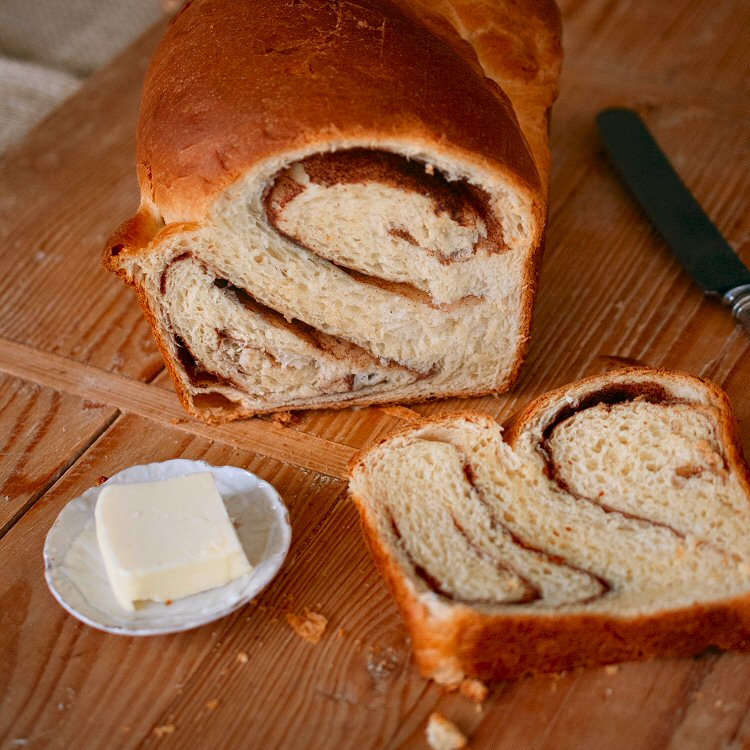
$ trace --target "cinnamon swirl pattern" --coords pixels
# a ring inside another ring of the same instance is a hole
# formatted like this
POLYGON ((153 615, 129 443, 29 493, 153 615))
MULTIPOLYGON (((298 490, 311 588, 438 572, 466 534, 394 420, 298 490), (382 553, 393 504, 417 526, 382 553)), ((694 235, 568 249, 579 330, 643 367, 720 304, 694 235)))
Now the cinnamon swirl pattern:
POLYGON ((523 316, 506 314, 509 307, 519 310, 523 299, 523 253, 506 245, 503 230, 486 193, 463 180, 449 182, 435 166, 385 152, 356 149, 305 158, 279 171, 256 196, 257 205, 235 219, 231 231, 222 231, 219 218, 210 229, 184 229, 164 242, 147 267, 132 271, 151 313, 168 360, 178 363, 179 386, 189 400, 189 409, 206 418, 302 406, 422 398, 444 391, 460 393, 502 388, 507 382, 517 359, 523 316))
POLYGON ((750 633, 750 495, 747 466, 738 447, 726 398, 714 387, 687 375, 640 369, 585 380, 537 400, 512 424, 505 443, 500 427, 486 416, 467 415, 439 418, 388 439, 362 456, 353 467, 350 489, 362 515, 364 532, 411 628, 419 663, 432 676, 453 671, 506 677, 524 669, 539 670, 661 653, 690 652, 714 643, 730 647, 743 646, 750 633), (545 658, 535 655, 533 639, 524 655, 515 641, 507 654, 508 640, 524 634, 555 633, 557 644, 545 658), (692 641, 673 635, 676 623, 693 616, 692 641), (729 635, 716 625, 730 601, 736 604, 728 620, 737 630, 729 635), (598 655, 585 645, 584 621, 604 650, 598 655), (464 640, 467 621, 472 637, 464 640), (493 654, 491 662, 474 663, 493 654))

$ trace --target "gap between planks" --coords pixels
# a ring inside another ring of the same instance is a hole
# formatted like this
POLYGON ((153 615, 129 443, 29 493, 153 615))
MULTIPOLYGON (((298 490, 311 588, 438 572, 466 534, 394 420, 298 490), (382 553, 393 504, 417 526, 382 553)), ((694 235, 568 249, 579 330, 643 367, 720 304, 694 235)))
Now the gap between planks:
POLYGON ((237 447, 305 469, 343 480, 348 477, 347 465, 358 450, 351 447, 266 421, 251 419, 220 425, 208 425, 190 418, 185 412, 176 395, 172 392, 4 338, 0 338, 0 371, 28 381, 92 401, 114 407, 123 412, 134 414, 195 436, 237 447))

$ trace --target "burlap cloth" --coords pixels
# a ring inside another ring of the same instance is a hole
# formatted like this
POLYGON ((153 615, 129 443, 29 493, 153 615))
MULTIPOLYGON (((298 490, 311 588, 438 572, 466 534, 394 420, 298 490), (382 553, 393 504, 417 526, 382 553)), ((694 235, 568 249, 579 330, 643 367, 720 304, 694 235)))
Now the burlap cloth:
POLYGON ((0 151, 19 141, 27 131, 41 120, 58 104, 76 90, 86 76, 104 64, 129 43, 177 5, 173 0, 0 0, 0 151))

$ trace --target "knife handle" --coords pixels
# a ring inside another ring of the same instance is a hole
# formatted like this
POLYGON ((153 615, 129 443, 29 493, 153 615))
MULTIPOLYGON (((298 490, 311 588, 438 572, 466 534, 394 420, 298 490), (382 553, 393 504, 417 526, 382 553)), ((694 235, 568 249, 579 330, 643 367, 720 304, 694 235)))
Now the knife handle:
POLYGON ((735 318, 741 323, 748 333, 750 333, 750 285, 741 285, 730 290, 723 296, 723 302, 730 307, 735 318))

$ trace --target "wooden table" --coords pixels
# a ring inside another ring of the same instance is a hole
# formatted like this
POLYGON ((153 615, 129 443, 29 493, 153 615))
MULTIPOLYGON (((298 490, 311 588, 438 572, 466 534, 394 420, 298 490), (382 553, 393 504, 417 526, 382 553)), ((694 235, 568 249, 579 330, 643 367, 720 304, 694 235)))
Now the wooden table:
MULTIPOLYGON (((149 33, 88 83, 0 162, 0 468, 0 747, 53 748, 423 748, 425 718, 435 709, 459 723, 475 748, 517 749, 750 748, 750 655, 711 653, 692 660, 661 660, 534 677, 494 685, 482 707, 421 679, 415 671, 402 622, 365 549, 345 484, 345 463, 358 449, 403 423, 400 416, 379 408, 301 414, 299 422, 286 426, 262 419, 211 428, 185 418, 132 293, 99 267, 99 252, 109 231, 137 205, 133 134, 144 67, 162 31, 149 33), (44 583, 42 549, 46 533, 64 505, 103 476, 130 465, 182 456, 245 467, 273 483, 287 501, 293 527, 293 547, 280 575, 255 603, 212 625, 179 635, 138 639, 107 635, 81 624, 58 607, 44 583), (287 624, 286 613, 317 609, 329 620, 326 634, 316 646, 301 639, 287 624)), ((750 445, 750 340, 718 304, 705 298, 684 274, 621 187, 600 151, 593 123, 598 109, 618 103, 638 108, 697 197, 744 260, 750 263, 750 125, 747 41, 750 7, 746 1, 564 0, 567 63, 552 128, 554 168, 548 244, 536 309, 531 351, 516 389, 500 398, 438 401, 414 408, 424 415, 465 408, 487 411, 499 419, 548 388, 628 360, 679 368, 716 380, 733 400, 745 443, 750 445)))

